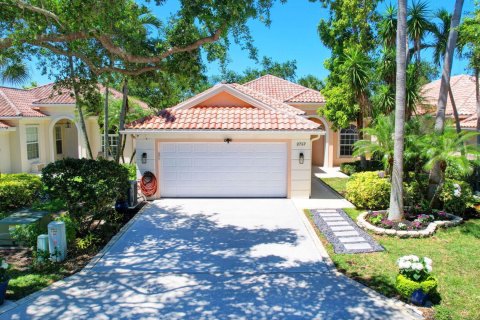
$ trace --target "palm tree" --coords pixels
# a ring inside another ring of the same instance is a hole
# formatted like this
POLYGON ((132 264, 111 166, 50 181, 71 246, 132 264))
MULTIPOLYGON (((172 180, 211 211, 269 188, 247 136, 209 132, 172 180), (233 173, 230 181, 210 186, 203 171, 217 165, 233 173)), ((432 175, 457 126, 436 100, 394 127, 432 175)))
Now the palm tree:
POLYGON ((384 13, 382 16, 381 20, 378 25, 378 33, 380 37, 384 47, 389 48, 394 48, 396 40, 397 17, 397 9, 390 3, 386 8, 384 13))
POLYGON ((404 142, 404 133, 406 102, 406 53, 407 31, 407 4, 406 0, 398 0, 397 30, 396 45, 397 50, 396 53, 397 68, 396 73, 396 91, 394 141, 394 149, 392 173, 392 186, 391 190, 388 220, 401 220, 404 214, 403 205, 403 164, 404 142))
POLYGON ((8 83, 14 85, 19 85, 26 82, 29 77, 28 68, 24 62, 18 59, 12 57, 8 57, 8 53, 4 55, 0 55, 0 83, 8 83))
POLYGON ((363 129, 363 133, 375 139, 359 140, 354 144, 354 156, 359 156, 374 155, 381 156, 385 172, 390 177, 392 172, 394 143, 392 139, 394 132, 394 119, 393 115, 388 116, 384 115, 380 115, 375 120, 374 124, 370 127, 363 129))
MULTIPOLYGON (((450 81, 451 70, 453 61, 453 56, 458 36, 458 28, 460 21, 464 0, 456 0, 454 11, 452 16, 446 50, 444 59, 442 76, 439 97, 437 105, 437 110, 435 124, 435 130, 439 135, 444 131, 445 125, 445 114, 448 91, 448 88, 450 81)), ((436 193, 436 190, 442 178, 441 175, 441 170, 440 163, 434 163, 432 166, 429 177, 429 185, 428 196, 430 200, 433 200, 436 193)))
POLYGON ((440 178, 436 186, 434 195, 431 199, 431 207, 436 209, 438 202, 438 191, 445 180, 445 172, 449 164, 454 166, 460 176, 465 176, 473 171, 472 163, 469 161, 469 157, 480 157, 480 152, 479 147, 466 143, 480 134, 476 132, 469 132, 463 131, 459 134, 452 127, 446 127, 442 133, 435 132, 425 135, 421 142, 424 154, 428 160, 424 167, 429 171, 437 165, 440 169, 440 178))
POLYGON ((420 65, 420 53, 423 48, 422 44, 425 37, 432 29, 432 24, 430 21, 430 12, 428 9, 428 3, 420 1, 413 1, 411 6, 408 10, 408 18, 407 22, 408 34, 412 40, 413 44, 413 53, 416 57, 416 63, 420 65))
MULTIPOLYGON (((444 60, 449 35, 450 27, 452 16, 446 9, 440 9, 435 13, 435 17, 439 20, 439 23, 433 25, 432 33, 434 38, 433 47, 434 50, 433 55, 433 60, 436 65, 440 66, 442 61, 444 60)), ((457 133, 461 131, 461 129, 459 117, 450 83, 448 85, 448 92, 454 115, 457 133)))
MULTIPOLYGON (((370 112, 369 89, 369 85, 371 78, 371 67, 373 66, 372 62, 366 54, 358 47, 345 49, 344 56, 344 63, 342 67, 344 70, 349 80, 352 90, 354 91, 356 100, 360 108, 357 119, 357 128, 359 131, 359 139, 362 141, 363 137, 364 117, 370 112)), ((364 169, 366 166, 366 160, 364 156, 361 156, 361 164, 364 169)))

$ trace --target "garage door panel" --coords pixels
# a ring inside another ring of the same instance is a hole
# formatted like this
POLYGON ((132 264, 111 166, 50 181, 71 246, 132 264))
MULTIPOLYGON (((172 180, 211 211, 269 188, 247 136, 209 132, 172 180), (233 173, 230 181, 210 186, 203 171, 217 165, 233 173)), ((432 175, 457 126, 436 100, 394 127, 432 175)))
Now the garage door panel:
POLYGON ((160 191, 162 197, 285 197, 287 192, 287 143, 160 143, 160 191))

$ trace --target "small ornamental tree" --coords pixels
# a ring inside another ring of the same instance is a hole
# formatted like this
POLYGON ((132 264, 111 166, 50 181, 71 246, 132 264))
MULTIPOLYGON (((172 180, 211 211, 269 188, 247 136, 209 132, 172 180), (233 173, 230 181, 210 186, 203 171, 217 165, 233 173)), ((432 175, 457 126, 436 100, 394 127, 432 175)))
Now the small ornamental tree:
POLYGON ((70 158, 51 163, 42 170, 42 180, 46 188, 49 195, 53 198, 63 199, 65 202, 71 218, 78 227, 78 233, 81 235, 88 233, 91 229, 94 222, 100 220, 109 220, 112 211, 112 207, 116 200, 124 197, 129 186, 128 177, 128 170, 124 167, 112 161, 102 160, 78 159, 70 159, 70 158))

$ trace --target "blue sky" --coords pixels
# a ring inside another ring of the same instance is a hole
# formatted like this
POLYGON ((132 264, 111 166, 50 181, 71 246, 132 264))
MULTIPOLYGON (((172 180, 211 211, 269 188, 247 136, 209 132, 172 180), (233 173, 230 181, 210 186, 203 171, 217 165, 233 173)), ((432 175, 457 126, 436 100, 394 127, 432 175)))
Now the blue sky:
MULTIPOLYGON (((322 7, 320 3, 312 3, 307 0, 290 0, 285 4, 276 3, 271 12, 272 24, 268 27, 258 21, 250 21, 249 25, 260 57, 265 56, 271 57, 276 61, 283 62, 289 60, 297 60, 297 78, 308 74, 312 74, 323 79, 329 74, 323 65, 324 60, 329 57, 330 53, 322 44, 317 33, 317 26, 320 19, 328 17, 328 11, 322 7)), ((239 73, 249 67, 255 67, 255 62, 248 58, 248 53, 237 46, 233 44, 229 52, 230 63, 229 68, 239 73)), ((167 1, 165 6, 153 9, 160 18, 166 17, 177 8, 178 1, 167 1)), ((441 7, 445 7, 449 11, 453 10, 455 0, 429 0, 430 8, 434 11, 441 7)), ((35 81, 40 85, 51 81, 46 76, 42 76, 36 69, 34 63, 31 63, 31 81, 35 81)), ((466 73, 466 61, 455 58, 453 66, 453 74, 466 73)), ((212 63, 207 66, 207 75, 218 75, 220 71, 218 63, 212 63)), ((473 11, 473 0, 466 0, 464 6, 464 14, 473 11)), ((425 52, 426 57, 431 54, 425 52)))

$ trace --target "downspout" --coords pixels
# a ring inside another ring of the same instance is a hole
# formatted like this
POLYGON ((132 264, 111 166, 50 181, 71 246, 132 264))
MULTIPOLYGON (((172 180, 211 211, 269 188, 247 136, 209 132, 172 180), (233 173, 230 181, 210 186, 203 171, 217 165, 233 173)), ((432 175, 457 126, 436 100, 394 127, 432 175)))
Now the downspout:
MULTIPOLYGON (((310 171, 312 177, 312 170, 313 152, 313 142, 318 140, 320 139, 322 135, 318 134, 316 135, 315 135, 310 138, 311 146, 310 167, 310 171)), ((312 184, 310 183, 309 199, 310 197, 311 199, 311 192, 312 194, 311 186, 312 184)))

